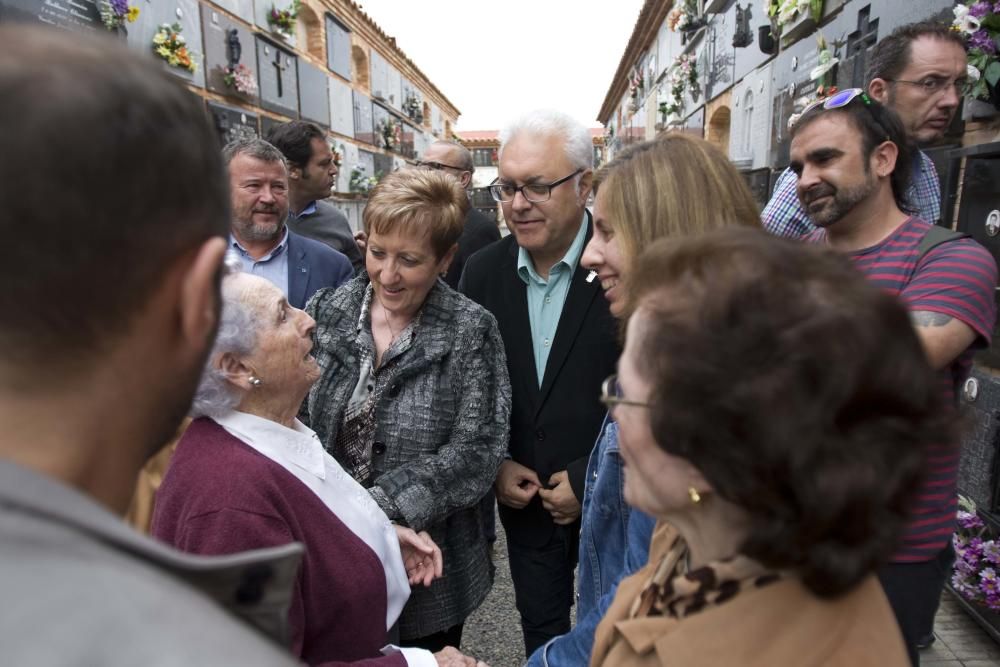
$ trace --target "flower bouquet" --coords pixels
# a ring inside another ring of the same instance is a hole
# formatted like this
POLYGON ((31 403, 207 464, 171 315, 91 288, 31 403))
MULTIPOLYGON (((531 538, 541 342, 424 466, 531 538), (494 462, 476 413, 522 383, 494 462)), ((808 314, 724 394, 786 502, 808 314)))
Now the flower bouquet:
POLYGON ((291 37, 294 33, 295 25, 300 9, 300 0, 294 0, 286 9, 279 9, 273 5, 267 16, 268 24, 277 32, 281 35, 287 37, 291 37))
POLYGON ((992 2, 985 0, 975 2, 971 1, 964 4, 958 4, 953 9, 955 17, 951 28, 963 34, 967 42, 969 83, 965 92, 968 97, 989 102, 1000 110, 1000 97, 997 90, 997 84, 1000 79, 1000 59, 997 54, 1000 50, 1000 1, 992 2))
POLYGON ((166 61, 170 66, 185 69, 193 73, 197 70, 197 65, 194 61, 191 54, 186 45, 185 39, 181 33, 183 28, 179 23, 169 24, 161 24, 152 41, 154 52, 166 61))
POLYGON ((256 80, 251 70, 244 64, 240 63, 233 66, 220 67, 224 84, 229 88, 234 90, 239 93, 250 96, 255 96, 258 92, 258 88, 256 80))
POLYGON ((99 12, 104 26, 109 30, 114 31, 124 27, 126 23, 132 23, 138 18, 140 11, 138 7, 130 7, 127 0, 101 0, 99 3, 99 12))
POLYGON ((965 599, 985 606, 994 611, 1000 611, 1000 581, 997 576, 1000 569, 1000 546, 992 532, 978 515, 974 502, 959 495, 958 529, 953 538, 956 555, 951 582, 954 589, 965 599))
POLYGON ((349 188, 350 192, 367 196, 378 182, 377 176, 369 176, 365 174, 365 167, 362 165, 358 165, 352 168, 349 183, 349 188))

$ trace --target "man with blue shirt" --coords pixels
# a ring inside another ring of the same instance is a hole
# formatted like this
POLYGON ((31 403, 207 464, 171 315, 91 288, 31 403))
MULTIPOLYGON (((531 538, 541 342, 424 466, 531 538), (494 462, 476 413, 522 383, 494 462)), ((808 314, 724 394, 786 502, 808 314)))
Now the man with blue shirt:
POLYGON ((288 211, 288 173, 283 155, 272 145, 259 139, 231 142, 223 150, 223 158, 229 171, 232 215, 230 248, 240 260, 245 271, 268 279, 282 290, 293 307, 302 308, 314 293, 323 287, 338 287, 355 275, 350 261, 342 254, 321 243, 292 233, 286 226, 288 211))
MULTIPOLYGON (((909 140, 920 146, 933 145, 943 137, 958 107, 967 78, 967 60, 962 37, 944 24, 930 22, 903 25, 877 44, 873 50, 867 73, 868 91, 871 97, 895 111, 902 120, 909 140)), ((796 191, 797 177, 789 168, 779 178, 771 199, 761 215, 766 228, 775 235, 795 238, 804 236, 816 229, 800 203, 796 191)), ((912 165, 911 185, 906 194, 906 199, 920 218, 935 224, 941 218, 941 198, 938 174, 930 158, 921 151, 916 151, 916 157, 912 165)))
POLYGON ((501 465, 495 485, 500 514, 507 536, 510 568, 528 656, 552 637, 568 632, 573 595, 573 572, 578 554, 579 522, 588 457, 605 413, 599 401, 602 380, 613 372, 617 357, 616 326, 597 281, 590 281, 579 260, 593 228, 585 205, 591 190, 593 156, 589 131, 570 117, 554 111, 536 111, 523 116, 500 133, 499 177, 491 186, 491 193, 500 204, 512 235, 477 252, 468 260, 458 289, 493 312, 504 340, 513 395, 508 459, 501 465))

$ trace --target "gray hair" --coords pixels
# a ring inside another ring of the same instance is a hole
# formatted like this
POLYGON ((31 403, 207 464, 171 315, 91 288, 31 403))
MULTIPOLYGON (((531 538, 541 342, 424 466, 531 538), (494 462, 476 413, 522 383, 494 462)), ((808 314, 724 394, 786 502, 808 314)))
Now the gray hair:
POLYGON ((258 138, 245 138, 232 141, 221 150, 224 163, 227 167, 238 155, 244 154, 261 161, 268 163, 280 162, 287 167, 286 159, 279 149, 270 143, 258 138))
POLYGON ((458 142, 450 140, 436 140, 431 144, 446 146, 453 150, 457 159, 458 164, 453 165, 474 174, 475 168, 472 154, 465 146, 458 142))
POLYGON ((212 417, 222 415, 236 407, 242 397, 228 380, 226 374, 215 365, 216 360, 225 353, 232 353, 238 355, 249 355, 257 344, 259 321, 241 298, 242 294, 232 286, 234 276, 230 274, 222 280, 222 306, 218 331, 214 344, 206 362, 200 382, 194 397, 190 414, 193 417, 207 416, 212 417))
POLYGON ((587 169, 593 168, 593 146, 589 130, 567 114, 554 110, 542 109, 529 112, 521 116, 501 130, 499 137, 501 143, 497 157, 501 157, 506 144, 520 134, 551 136, 558 136, 563 140, 565 156, 574 168, 587 169))

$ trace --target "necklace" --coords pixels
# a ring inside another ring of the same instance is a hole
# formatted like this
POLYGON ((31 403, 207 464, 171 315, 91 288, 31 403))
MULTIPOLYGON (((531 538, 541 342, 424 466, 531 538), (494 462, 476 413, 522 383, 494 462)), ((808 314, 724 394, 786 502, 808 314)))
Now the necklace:
POLYGON ((379 299, 379 304, 383 312, 384 320, 390 332, 391 336, 389 344, 387 345, 387 349, 392 346, 396 339, 398 334, 393 328, 389 319, 388 312, 383 303, 379 299))

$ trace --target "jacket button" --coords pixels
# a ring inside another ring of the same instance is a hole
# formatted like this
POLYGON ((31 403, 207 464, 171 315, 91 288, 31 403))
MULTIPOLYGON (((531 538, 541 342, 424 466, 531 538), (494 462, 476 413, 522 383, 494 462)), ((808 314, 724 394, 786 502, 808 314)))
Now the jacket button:
POLYGON ((541 441, 541 440, 545 440, 546 436, 544 429, 540 428, 536 430, 535 434, 537 439, 541 441))
POLYGON ((376 441, 373 445, 373 453, 376 455, 382 455, 385 453, 386 449, 384 442, 376 441))
POLYGON ((394 398, 398 396, 401 390, 401 386, 398 382, 392 384, 389 389, 387 393, 390 398, 394 398))

